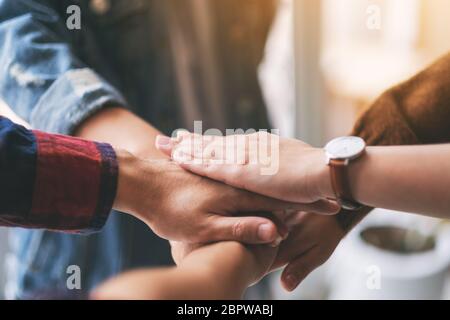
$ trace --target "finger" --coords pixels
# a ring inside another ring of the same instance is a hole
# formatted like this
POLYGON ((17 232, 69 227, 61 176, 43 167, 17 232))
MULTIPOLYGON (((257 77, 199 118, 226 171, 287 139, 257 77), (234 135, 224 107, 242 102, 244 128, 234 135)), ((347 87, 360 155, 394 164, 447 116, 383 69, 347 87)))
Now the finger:
POLYGON ((245 180, 249 174, 247 174, 248 166, 232 164, 220 164, 216 163, 214 164, 207 161, 202 161, 198 162, 194 161, 177 161, 181 167, 195 174, 209 178, 226 184, 238 188, 245 189, 246 185, 245 180))
POLYGON ((338 212, 340 208, 335 202, 327 200, 320 200, 313 203, 307 204, 296 203, 280 200, 257 194, 244 190, 229 188, 223 199, 229 204, 228 211, 231 212, 243 212, 278 211, 283 210, 302 211, 306 211, 319 214, 328 215, 334 214, 338 212))
POLYGON ((217 141, 222 141, 222 137, 210 136, 201 136, 201 135, 184 132, 181 135, 174 139, 175 143, 171 149, 171 153, 170 155, 172 159, 179 164, 183 164, 190 163, 190 164, 207 163, 215 157, 221 158, 223 155, 223 149, 218 146, 214 147, 209 147, 209 145, 215 146, 217 141))
MULTIPOLYGON (((223 164, 243 164, 248 163, 248 137, 244 135, 235 135, 223 137, 221 136, 202 136, 194 134, 189 134, 191 135, 184 136, 180 142, 180 147, 183 147, 182 153, 186 156, 191 157, 199 162, 210 164, 216 163, 223 164)), ((254 148, 254 152, 257 152, 258 148, 254 148)))
POLYGON ((205 239, 209 239, 211 241, 236 241, 251 244, 272 244, 272 246, 277 246, 282 242, 282 237, 278 231, 275 223, 268 219, 260 217, 229 217, 215 216, 212 224, 208 228, 205 239))
POLYGON ((335 214, 339 211, 340 207, 335 202, 326 200, 321 200, 308 204, 303 204, 284 201, 251 193, 246 191, 236 190, 235 192, 243 194, 242 195, 236 194, 236 197, 231 197, 230 202, 235 204, 234 210, 251 212, 256 211, 276 211, 283 210, 306 211, 318 214, 328 215, 335 214))
MULTIPOLYGON (((257 167, 250 165, 220 164, 196 163, 186 161, 179 164, 181 167, 195 174, 213 179, 234 187, 246 190, 252 189, 250 185, 252 184, 249 177, 255 176, 253 169, 257 170, 257 167)), ((262 210, 285 210, 306 211, 318 214, 328 215, 332 215, 336 214, 340 211, 341 207, 334 201, 322 199, 312 203, 306 204, 302 204, 277 200, 263 196, 257 196, 253 195, 247 197, 239 204, 247 209, 262 210)))
POLYGON ((283 241, 279 247, 279 249, 276 260, 274 262, 271 268, 273 270, 286 266, 288 264, 296 258, 304 254, 310 250, 316 244, 308 233, 308 231, 301 227, 295 227, 297 228, 290 229, 289 232, 288 238, 283 241))
POLYGON ((177 142, 169 137, 160 135, 159 134, 156 138, 155 143, 156 148, 161 151, 168 156, 171 156, 173 150, 177 144, 177 142))
POLYGON ((265 132, 248 135, 230 135, 225 137, 221 136, 204 136, 193 134, 184 135, 179 144, 185 147, 182 153, 186 156, 198 160, 202 163, 214 164, 213 163, 241 165, 250 163, 262 166, 267 159, 260 156, 261 148, 267 148, 271 151, 271 145, 278 142, 279 137, 265 132))
POLYGON ((246 213, 255 212, 268 211, 270 212, 286 210, 296 206, 299 204, 287 202, 281 200, 275 199, 241 190, 234 189, 232 195, 227 198, 230 204, 230 208, 232 212, 248 212, 246 213))
MULTIPOLYGON (((289 234, 289 229, 287 225, 285 224, 284 219, 285 213, 282 209, 278 211, 270 212, 262 212, 255 215, 249 215, 252 216, 262 217, 270 220, 276 225, 279 235, 283 238, 281 239, 285 240, 288 238, 289 234)), ((245 214, 243 215, 239 215, 242 216, 246 216, 245 214)))
POLYGON ((334 201, 322 199, 310 204, 299 204, 290 209, 301 211, 305 211, 318 214, 325 215, 334 215, 336 214, 340 211, 341 207, 334 201))
POLYGON ((193 134, 189 132, 189 131, 181 129, 176 132, 176 138, 178 142, 180 142, 185 138, 186 138, 193 134))
POLYGON ((312 247, 312 248, 289 263, 283 271, 281 277, 281 281, 284 288, 288 291, 292 291, 319 265, 317 262, 317 252, 316 247, 312 247))

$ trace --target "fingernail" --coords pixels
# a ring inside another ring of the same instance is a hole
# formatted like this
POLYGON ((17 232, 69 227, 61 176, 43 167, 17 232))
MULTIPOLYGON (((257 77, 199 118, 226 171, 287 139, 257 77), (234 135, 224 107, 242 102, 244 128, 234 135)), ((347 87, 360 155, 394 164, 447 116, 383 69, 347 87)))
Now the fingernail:
POLYGON ((259 240, 267 242, 271 240, 273 236, 272 237, 273 232, 272 229, 273 229, 271 225, 266 223, 267 224, 261 224, 258 228, 258 236, 259 240))
POLYGON ((284 229, 283 232, 281 234, 282 240, 286 240, 289 236, 289 230, 287 227, 285 231, 284 229))
POLYGON ((334 202, 332 202, 333 204, 333 211, 336 213, 338 213, 342 208, 338 203, 334 202))
POLYGON ((279 246, 283 240, 284 239, 280 236, 278 236, 275 241, 271 243, 271 246, 275 248, 279 246))
POLYGON ((286 290, 287 288, 290 291, 294 290, 297 285, 297 279, 294 275, 291 274, 287 276, 286 277, 285 281, 287 286, 286 290))
POLYGON ((181 131, 177 131, 177 139, 182 140, 183 138, 184 137, 190 135, 190 133, 189 132, 184 130, 179 130, 181 131))
POLYGON ((169 145, 169 144, 171 140, 169 137, 165 136, 157 136, 156 141, 157 145, 164 146, 169 145))

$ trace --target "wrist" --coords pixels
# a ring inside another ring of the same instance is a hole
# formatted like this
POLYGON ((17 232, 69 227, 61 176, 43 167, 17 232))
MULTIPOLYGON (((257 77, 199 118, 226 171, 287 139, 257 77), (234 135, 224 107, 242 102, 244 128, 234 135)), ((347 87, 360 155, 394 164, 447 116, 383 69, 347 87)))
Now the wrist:
MULTIPOLYGON (((114 209, 122 212, 127 213, 144 222, 151 228, 156 220, 156 215, 165 211, 162 206, 165 202, 164 200, 171 191, 170 186, 169 179, 174 179, 174 175, 167 176, 166 172, 172 173, 173 169, 173 165, 164 159, 158 159, 142 158, 123 150, 118 150, 117 155, 119 166, 119 171, 117 195, 114 204, 114 209)), ((182 169, 176 167, 176 169, 182 172, 182 169)))
POLYGON ((376 180, 377 182, 376 175, 372 175, 372 171, 368 169, 374 166, 374 158, 376 158, 374 151, 374 147, 367 147, 365 151, 364 155, 353 161, 349 165, 348 173, 349 177, 349 185, 354 199, 360 203, 368 206, 367 200, 365 195, 374 193, 374 190, 370 189, 375 185, 377 185, 376 180), (366 183, 371 180, 370 184, 366 183))
POLYGON ((140 160, 132 154, 122 149, 116 149, 116 155, 118 162, 118 183, 115 201, 114 200, 113 209, 136 216, 137 215, 137 211, 135 207, 136 197, 136 189, 135 187, 139 178, 139 169, 138 169, 140 160))
POLYGON ((235 255, 235 261, 231 265, 230 271, 228 272, 228 276, 224 279, 228 285, 228 291, 235 295, 234 299, 242 299, 243 296, 248 287, 254 284, 262 278, 259 271, 261 268, 254 254, 244 245, 237 242, 229 244, 232 249, 228 250, 235 255))
POLYGON ((254 281, 255 276, 253 270, 255 270, 254 266, 255 260, 251 253, 246 249, 245 245, 237 242, 225 241, 204 246, 195 250, 184 259, 179 266, 186 270, 193 270, 202 276, 206 283, 210 284, 209 290, 212 296, 219 299, 240 299, 245 291, 254 281))
POLYGON ((313 163, 315 167, 314 172, 315 172, 314 177, 309 183, 313 184, 309 187, 314 191, 311 191, 320 197, 317 198, 334 198, 335 194, 332 186, 330 172, 330 168, 327 162, 327 158, 325 150, 321 148, 315 148, 313 154, 313 163))

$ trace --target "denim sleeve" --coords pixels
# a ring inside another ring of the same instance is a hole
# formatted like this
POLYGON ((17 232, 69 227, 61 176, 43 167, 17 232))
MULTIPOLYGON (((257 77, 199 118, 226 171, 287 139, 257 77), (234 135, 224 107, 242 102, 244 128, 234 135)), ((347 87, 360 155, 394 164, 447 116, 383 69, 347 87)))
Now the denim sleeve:
POLYGON ((33 128, 48 132, 67 134, 72 134, 74 129, 83 121, 98 110, 109 105, 126 106, 126 102, 120 93, 97 74, 76 57, 72 48, 70 32, 76 32, 66 28, 65 19, 59 16, 51 5, 57 1, 9 0, 0 0, 0 97, 20 116, 31 124, 33 128))

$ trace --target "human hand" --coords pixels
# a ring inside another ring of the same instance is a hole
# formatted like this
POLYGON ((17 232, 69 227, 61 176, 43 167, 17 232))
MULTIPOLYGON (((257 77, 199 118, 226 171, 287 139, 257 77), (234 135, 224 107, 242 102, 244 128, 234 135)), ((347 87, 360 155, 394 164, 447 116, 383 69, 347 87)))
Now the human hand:
POLYGON ((205 248, 208 250, 215 250, 221 253, 214 256, 215 258, 220 257, 224 259, 236 258, 236 255, 243 254, 247 256, 246 265, 236 266, 241 269, 247 269, 246 276, 247 279, 251 278, 249 285, 259 281, 270 272, 277 256, 278 249, 279 248, 267 245, 246 245, 236 242, 219 242, 211 245, 197 244, 192 244, 188 243, 171 241, 171 245, 172 255, 177 266, 181 266, 185 263, 187 258, 192 259, 198 250, 205 248))
POLYGON ((292 292, 311 272, 328 260, 346 233, 338 221, 337 216, 327 216, 319 215, 303 212, 294 213, 285 223, 289 230, 289 235, 287 239, 281 243, 276 259, 271 269, 273 270, 285 266, 281 276, 281 281, 285 289, 292 292))
POLYGON ((133 270, 115 277, 102 284, 91 293, 91 298, 100 300, 123 299, 135 300, 139 299, 176 300, 181 299, 185 300, 202 299, 237 299, 241 298, 247 287, 259 280, 270 267, 278 249, 265 245, 246 246, 237 242, 218 242, 199 247, 184 257, 178 266, 166 268, 133 270))
MULTIPOLYGON (((346 233, 336 216, 326 216, 303 212, 294 212, 283 222, 289 231, 287 239, 283 241, 276 252, 276 256, 273 261, 271 255, 273 251, 266 254, 265 250, 270 250, 269 246, 247 246, 252 248, 256 248, 261 251, 254 252, 256 259, 260 257, 268 259, 261 262, 261 273, 264 269, 264 275, 279 268, 285 267, 281 276, 281 281, 284 288, 289 291, 293 291, 309 274, 328 260, 346 233), (270 267, 266 269, 266 263, 272 259, 270 267)), ((180 264, 189 254, 202 246, 201 244, 190 244, 178 242, 171 242, 172 252, 173 257, 176 263, 180 264)), ((257 276, 262 277, 260 272, 257 276)))
POLYGON ((270 197, 293 202, 310 203, 333 196, 329 171, 324 150, 312 147, 298 140, 292 139, 286 139, 264 132, 259 132, 254 134, 222 137, 202 136, 191 134, 186 134, 174 139, 163 137, 157 138, 157 147, 162 151, 173 158, 180 166, 194 173, 214 179, 235 187, 244 189, 270 197), (261 151, 263 147, 273 152, 265 158, 261 151))
MULTIPOLYGON (((205 243, 195 243, 176 241, 170 241, 172 257, 176 265, 180 265, 184 259, 188 256, 194 251, 206 245, 205 243)), ((283 211, 277 211, 270 213, 261 213, 257 216, 262 217, 269 219, 273 222, 276 227, 278 232, 282 237, 284 239, 286 239, 289 231, 286 225, 286 218, 291 217, 283 211)), ((258 247, 257 245, 253 247, 258 247)))
POLYGON ((269 243, 276 245, 280 242, 283 236, 278 232, 277 227, 269 218, 255 216, 251 217, 233 216, 238 214, 273 211, 286 209, 305 210, 326 214, 336 210, 335 205, 326 201, 319 201, 309 204, 300 204, 276 200, 233 188, 205 178, 191 174, 168 160, 147 160, 138 158, 130 154, 119 153, 119 177, 117 195, 114 208, 120 211, 130 213, 146 223, 155 233, 166 239, 198 243, 227 240, 231 240, 254 244, 269 243))

